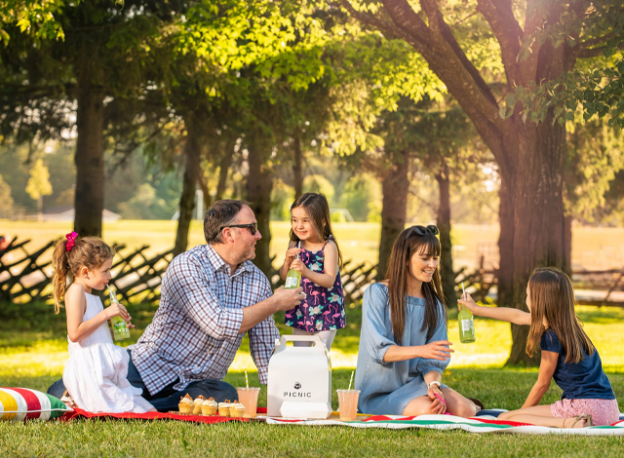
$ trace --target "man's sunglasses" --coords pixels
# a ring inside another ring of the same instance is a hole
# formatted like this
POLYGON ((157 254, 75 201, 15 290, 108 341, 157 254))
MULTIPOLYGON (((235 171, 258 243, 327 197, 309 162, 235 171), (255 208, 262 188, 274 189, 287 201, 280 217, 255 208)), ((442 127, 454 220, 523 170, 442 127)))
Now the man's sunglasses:
POLYGON ((225 228, 245 228, 249 229, 252 236, 256 234, 257 230, 257 223, 251 223, 247 224, 235 225, 222 226, 220 230, 221 230, 225 228))
POLYGON ((434 225, 430 225, 426 226, 416 225, 417 226, 412 226, 411 228, 416 234, 420 236, 424 236, 428 234, 436 235, 440 234, 438 228, 434 225))

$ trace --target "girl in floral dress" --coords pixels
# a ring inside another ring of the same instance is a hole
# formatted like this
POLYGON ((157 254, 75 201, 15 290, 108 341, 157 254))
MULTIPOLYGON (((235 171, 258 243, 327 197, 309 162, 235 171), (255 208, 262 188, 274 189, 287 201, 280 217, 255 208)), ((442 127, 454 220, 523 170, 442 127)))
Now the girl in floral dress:
MULTIPOLYGON (((281 278, 285 280, 288 270, 293 269, 301 273, 301 286, 307 297, 298 306, 285 313, 285 324, 293 328, 293 335, 319 335, 329 351, 337 330, 345 327, 344 295, 338 266, 342 264, 342 256, 332 231, 328 203, 324 195, 315 193, 305 193, 291 205, 291 238, 284 263, 280 271, 281 278)), ((295 346, 308 346, 309 342, 295 342, 295 346)))

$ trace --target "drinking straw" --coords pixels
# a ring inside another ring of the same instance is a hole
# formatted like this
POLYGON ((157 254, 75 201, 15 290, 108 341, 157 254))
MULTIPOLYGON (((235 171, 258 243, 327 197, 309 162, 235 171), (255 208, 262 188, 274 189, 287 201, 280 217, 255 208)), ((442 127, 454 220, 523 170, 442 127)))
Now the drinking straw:
POLYGON ((466 298, 464 286, 463 281, 462 283, 462 287, 463 295, 462 293, 463 300, 466 300, 466 298))
POLYGON ((249 389, 249 384, 247 371, 245 368, 245 374, 246 388, 249 389))
POLYGON ((434 392, 434 394, 442 403, 442 404, 446 405, 446 403, 438 394, 434 392))
POLYGON ((353 379, 354 375, 354 372, 356 371, 352 371, 352 373, 349 384, 348 389, 349 392, 351 389, 353 379))
POLYGON ((116 302, 116 297, 113 293, 111 289, 110 285, 107 285, 108 290, 109 294, 109 297, 111 301, 111 303, 116 302))

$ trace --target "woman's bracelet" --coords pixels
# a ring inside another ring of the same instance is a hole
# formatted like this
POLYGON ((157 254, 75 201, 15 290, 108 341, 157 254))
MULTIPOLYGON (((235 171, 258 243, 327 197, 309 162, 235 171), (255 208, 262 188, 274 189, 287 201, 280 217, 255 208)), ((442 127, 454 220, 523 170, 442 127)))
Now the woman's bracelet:
POLYGON ((439 385, 437 386, 441 388, 441 383, 438 381, 432 381, 432 382, 428 384, 428 388, 429 390, 432 386, 433 385, 439 385))

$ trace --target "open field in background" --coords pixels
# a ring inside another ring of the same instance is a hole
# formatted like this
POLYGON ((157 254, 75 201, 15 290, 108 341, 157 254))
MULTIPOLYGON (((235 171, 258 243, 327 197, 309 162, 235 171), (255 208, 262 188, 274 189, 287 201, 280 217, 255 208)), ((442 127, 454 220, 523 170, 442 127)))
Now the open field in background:
MULTIPOLYGON (((597 228, 580 226, 573 228, 572 258, 575 268, 602 269, 624 266, 624 228, 597 228)), ((136 248, 145 244, 150 245, 150 253, 163 252, 173 247, 177 222, 173 221, 133 220, 122 220, 115 223, 104 224, 104 241, 126 244, 130 248, 136 248)), ((454 247, 454 264, 456 269, 465 265, 472 267, 476 266, 480 252, 486 251, 497 256, 496 246, 499 230, 497 225, 482 226, 457 224, 453 226, 452 236, 454 247)), ((333 226, 345 260, 376 263, 378 245, 380 234, 380 225, 376 223, 334 223, 333 226)), ((0 220, 0 235, 17 236, 21 239, 31 238, 33 242, 31 251, 53 239, 64 235, 73 229, 72 223, 59 223, 49 222, 43 223, 0 220)), ((277 256, 275 264, 281 265, 288 241, 289 223, 277 221, 271 223, 272 238, 271 253, 277 256)), ((205 243, 201 221, 194 221, 191 226, 190 247, 205 243)))

